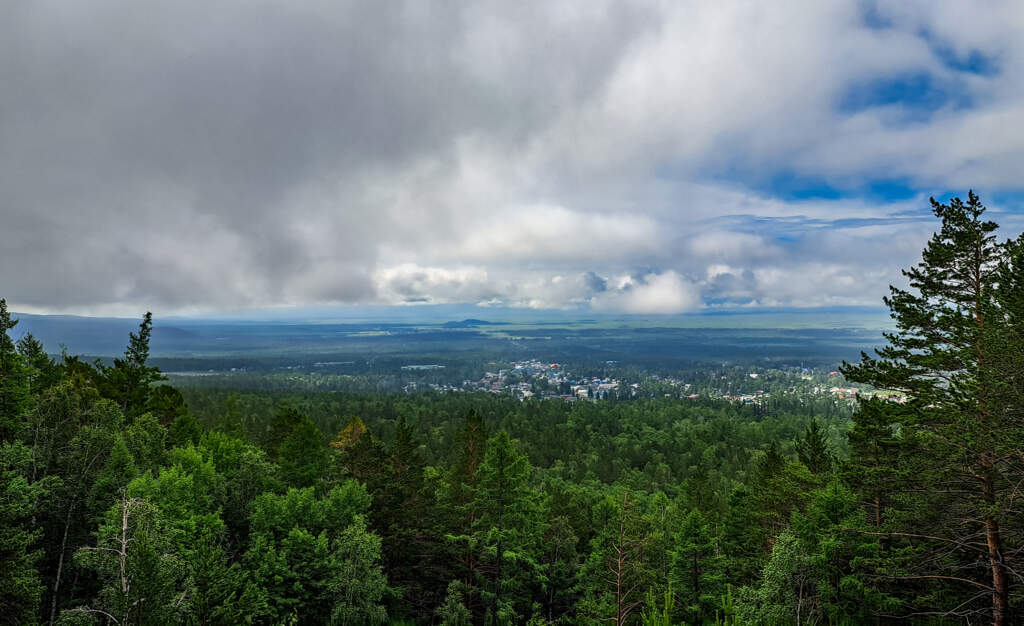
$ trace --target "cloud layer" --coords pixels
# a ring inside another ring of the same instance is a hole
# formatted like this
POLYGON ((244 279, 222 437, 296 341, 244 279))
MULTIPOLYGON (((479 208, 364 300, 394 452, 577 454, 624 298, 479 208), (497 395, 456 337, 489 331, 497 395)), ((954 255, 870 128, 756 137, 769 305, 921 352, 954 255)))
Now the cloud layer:
POLYGON ((117 312, 190 312, 286 305, 451 303, 666 314, 713 306, 803 306, 876 304, 901 267, 913 263, 932 227, 926 196, 977 188, 1005 226, 1020 230, 1024 140, 1024 11, 1019 3, 813 2, 766 6, 745 2, 358 2, 182 1, 156 6, 118 0, 72 3, 41 0, 11 5, 0 28, 0 214, 0 294, 22 311, 117 312))

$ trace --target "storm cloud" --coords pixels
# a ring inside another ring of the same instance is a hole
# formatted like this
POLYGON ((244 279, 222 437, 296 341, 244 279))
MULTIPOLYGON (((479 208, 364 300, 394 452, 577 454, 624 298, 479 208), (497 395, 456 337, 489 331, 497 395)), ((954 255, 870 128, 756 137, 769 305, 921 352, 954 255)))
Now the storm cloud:
POLYGON ((672 314, 710 306, 795 306, 875 304, 932 232, 926 197, 977 188, 1002 223, 1019 230, 1024 144, 1024 12, 1019 3, 812 2, 775 5, 741 2, 285 2, 251 1, 140 3, 120 0, 38 1, 10 3, 0 24, 0 292, 20 311, 105 313, 196 312, 275 306, 449 303, 672 314))

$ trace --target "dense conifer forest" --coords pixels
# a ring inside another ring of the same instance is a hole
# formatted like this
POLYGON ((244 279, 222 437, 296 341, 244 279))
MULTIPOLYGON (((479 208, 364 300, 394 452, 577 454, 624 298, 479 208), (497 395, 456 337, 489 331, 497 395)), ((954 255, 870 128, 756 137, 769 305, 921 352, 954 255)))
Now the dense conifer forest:
POLYGON ((863 398, 854 410, 795 401, 766 412, 725 400, 654 398, 572 403, 465 393, 388 394, 266 390, 174 389, 149 361, 150 314, 130 337, 123 357, 106 364, 65 354, 56 359, 30 335, 20 336, 3 300, 0 308, 0 624, 648 624, 1012 624, 1024 618, 1024 239, 1001 241, 974 193, 932 207, 940 223, 917 265, 905 271, 908 288, 893 288, 886 301, 894 320, 884 348, 840 369, 847 379, 896 393, 901 401, 863 398))

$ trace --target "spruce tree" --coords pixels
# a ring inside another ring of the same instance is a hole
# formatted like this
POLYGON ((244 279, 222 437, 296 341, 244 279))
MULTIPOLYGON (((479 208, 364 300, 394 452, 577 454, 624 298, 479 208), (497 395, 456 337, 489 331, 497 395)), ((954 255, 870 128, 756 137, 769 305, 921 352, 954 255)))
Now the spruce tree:
POLYGON ((702 624, 714 611, 715 605, 724 588, 724 562, 712 537, 709 525, 699 510, 692 510, 684 520, 679 530, 676 534, 672 554, 673 589, 679 601, 679 605, 687 623, 702 624))
POLYGON ((452 558, 456 565, 455 572, 466 591, 468 609, 473 612, 480 559, 479 548, 474 531, 479 512, 475 506, 475 492, 478 480, 478 471, 483 461, 487 444, 486 426, 478 411, 472 409, 467 412, 464 423, 455 436, 454 453, 439 500, 445 515, 448 532, 445 536, 453 553, 452 558))
POLYGON ((803 436, 796 441, 796 449, 799 460, 814 474, 826 473, 832 466, 832 456, 826 436, 822 430, 817 419, 812 420, 803 436))
POLYGON ((45 351, 41 342, 29 332, 17 341, 17 349, 23 358, 25 366, 28 370, 28 376, 31 395, 36 396, 40 394, 59 380, 61 373, 61 369, 45 351))
POLYGON ((159 368, 148 365, 150 350, 149 346, 153 323, 152 312, 146 312, 137 332, 129 333, 129 342, 123 358, 114 359, 114 365, 109 367, 97 362, 97 367, 101 375, 100 386, 101 393, 119 404, 127 417, 131 418, 143 412, 149 400, 152 384, 165 378, 160 372, 159 368))
POLYGON ((545 504, 540 493, 532 486, 533 470, 527 457, 519 452, 505 431, 501 431, 487 442, 487 451, 480 467, 474 503, 478 516, 474 523, 475 539, 482 552, 481 591, 493 615, 502 622, 512 622, 528 614, 532 587, 540 582, 540 541, 545 532, 544 516, 545 504))
POLYGON ((0 298, 0 442, 12 442, 22 429, 28 409, 29 399, 29 385, 28 374, 22 356, 18 353, 16 346, 9 333, 18 324, 17 320, 12 320, 8 311, 6 300, 0 298))

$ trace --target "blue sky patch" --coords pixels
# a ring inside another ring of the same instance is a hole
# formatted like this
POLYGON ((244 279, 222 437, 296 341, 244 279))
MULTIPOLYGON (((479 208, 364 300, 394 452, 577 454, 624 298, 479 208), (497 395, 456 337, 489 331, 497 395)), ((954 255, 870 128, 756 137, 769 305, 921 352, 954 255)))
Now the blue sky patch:
POLYGON ((787 172, 772 177, 760 184, 751 185, 753 189, 776 198, 788 201, 837 200, 853 198, 885 203, 905 201, 920 194, 921 190, 911 184, 909 180, 902 178, 883 178, 865 181, 831 181, 821 177, 807 176, 787 172))
POLYGON ((853 85, 839 98, 836 108, 838 112, 848 115, 875 108, 890 107, 902 107, 904 115, 901 121, 909 123, 917 121, 926 121, 935 111, 947 107, 958 110, 972 107, 972 99, 970 94, 954 85, 945 84, 928 72, 916 72, 899 76, 879 78, 853 85))

